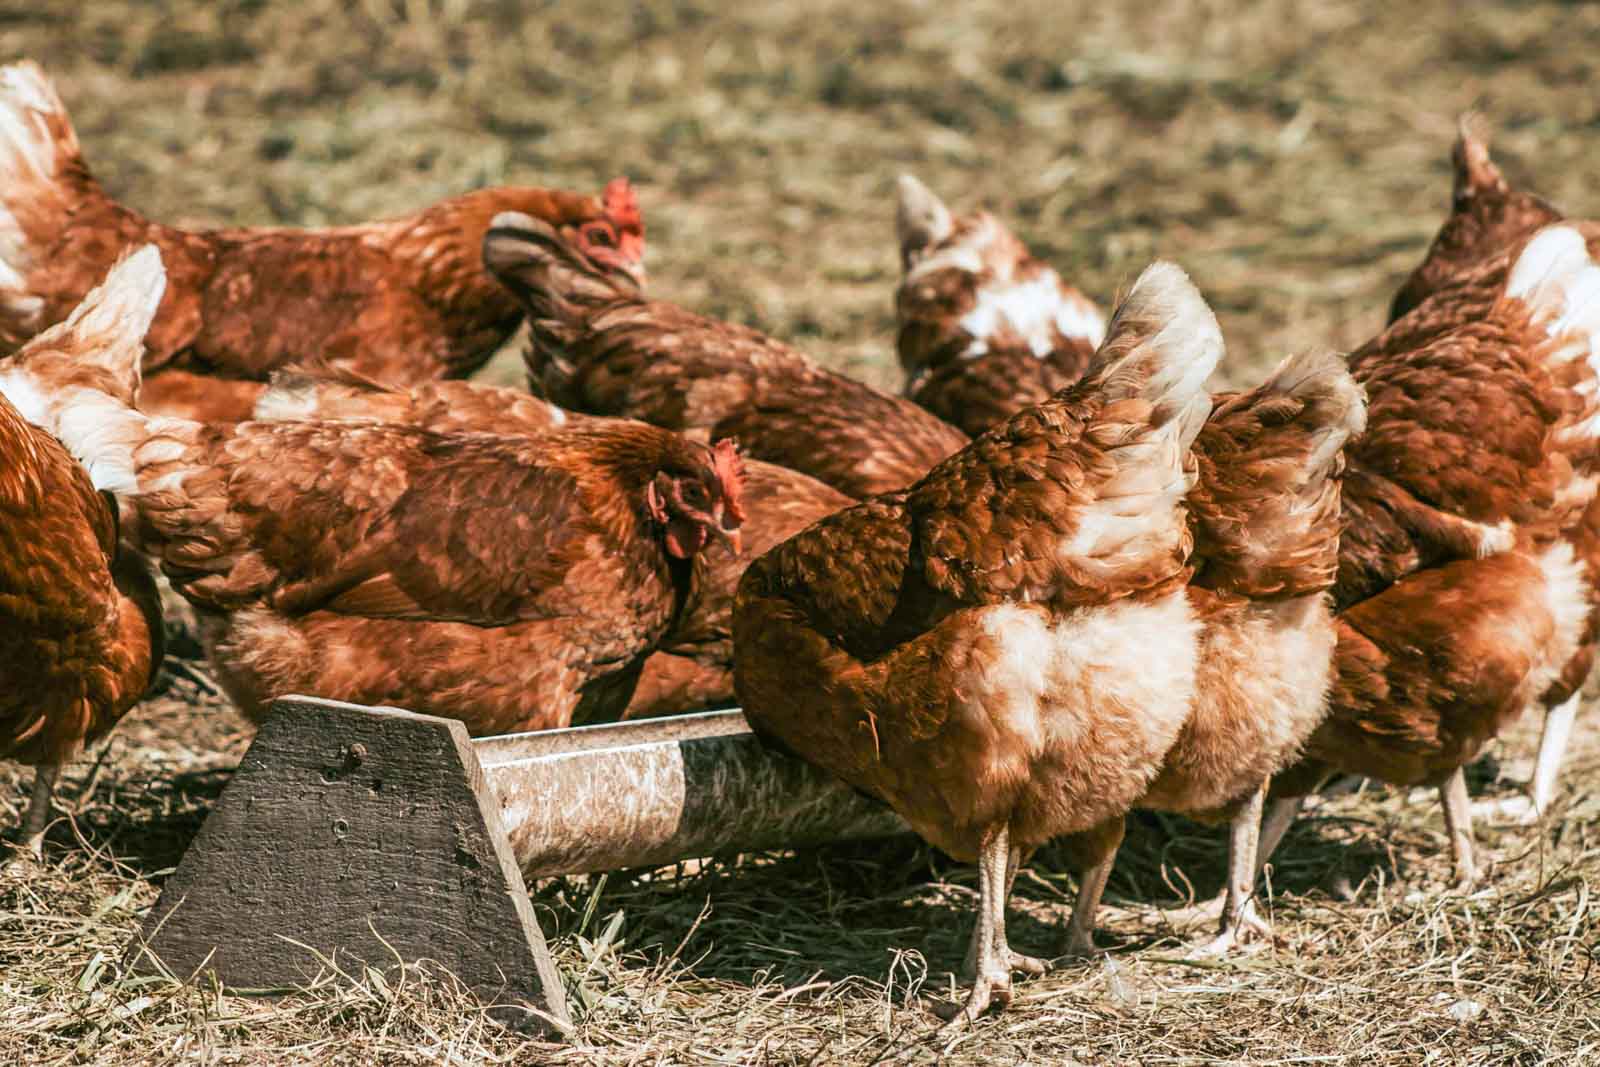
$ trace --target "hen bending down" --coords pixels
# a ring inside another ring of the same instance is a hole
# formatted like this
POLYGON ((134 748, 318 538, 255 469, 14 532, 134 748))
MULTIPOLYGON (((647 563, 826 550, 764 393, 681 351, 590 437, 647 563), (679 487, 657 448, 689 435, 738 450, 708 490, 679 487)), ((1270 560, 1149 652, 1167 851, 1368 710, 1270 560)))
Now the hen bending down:
POLYGON ((1010 951, 1004 931, 1010 881, 1023 858, 1045 840, 1117 820, 1146 793, 1190 713, 1202 629, 1186 595, 1192 538, 1182 502, 1196 479, 1190 446, 1210 407, 1203 383, 1221 355, 1221 338, 1209 309, 1178 268, 1160 263, 1146 271, 1116 315, 1083 383, 1006 420, 903 491, 878 496, 823 520, 752 563, 740 584, 734 615, 735 685, 755 731, 893 806, 924 839, 960 859, 978 861, 981 900, 969 958, 976 976, 964 1017, 1009 999, 1012 970, 1039 970, 1039 963, 1010 951))
POLYGON ((121 254, 150 241, 160 247, 168 278, 167 292, 145 341, 143 406, 149 411, 207 419, 246 419, 268 371, 293 361, 315 359, 397 384, 466 375, 486 361, 522 322, 522 307, 482 267, 480 245, 493 215, 510 209, 539 217, 598 264, 631 276, 642 272, 643 225, 630 187, 620 178, 600 198, 527 186, 478 190, 389 221, 323 229, 244 228, 188 231, 149 221, 110 197, 90 172, 55 87, 36 64, 26 61, 0 68, 0 343, 15 345, 65 316, 121 254))
MULTIPOLYGON (((142 414, 107 392, 54 390, 35 378, 49 426, 95 471, 102 470, 131 515, 126 535, 159 561, 176 589, 195 606, 216 675, 242 710, 254 716, 274 695, 297 692, 369 704, 395 704, 461 719, 477 734, 562 726, 592 715, 616 715, 626 705, 643 659, 666 632, 691 590, 693 557, 714 538, 736 543, 741 510, 739 458, 731 445, 708 448, 656 427, 621 422, 532 436, 448 435, 380 423, 259 422, 208 424, 142 414)), ((117 369, 125 381, 136 381, 137 363, 131 358, 117 369)), ((134 258, 141 272, 161 269, 153 255, 134 258)))
POLYGON ((644 300, 629 279, 598 269, 583 250, 561 240, 547 223, 508 213, 497 218, 484 244, 483 260, 527 305, 532 342, 527 352, 531 390, 571 410, 636 419, 716 440, 733 436, 747 455, 803 472, 854 498, 905 486, 967 443, 967 436, 910 401, 816 366, 798 350, 749 328, 709 319, 668 303, 644 300))
POLYGON ((1308 743, 1304 760, 1276 780, 1261 851, 1268 856, 1306 794, 1332 773, 1353 773, 1405 786, 1432 785, 1440 788, 1459 882, 1469 885, 1477 876, 1463 768, 1509 723, 1558 685, 1594 635, 1593 589, 1584 560, 1596 558, 1596 480, 1591 463, 1599 429, 1600 269, 1588 259, 1581 234, 1565 226, 1545 229, 1526 247, 1487 316, 1450 330, 1406 333, 1411 317, 1443 312, 1435 304, 1453 296, 1442 291, 1352 357, 1352 368, 1369 393, 1369 430, 1350 450, 1336 597, 1339 627, 1329 716, 1308 743))
POLYGON ((950 423, 974 436, 1021 408, 1042 401, 1078 380, 1105 334, 1105 319, 1097 306, 1037 258, 991 213, 980 211, 958 217, 926 186, 908 174, 900 177, 897 222, 903 277, 896 292, 897 354, 908 377, 906 395, 950 423))
MULTIPOLYGON (((724 542, 709 544, 695 556, 691 593, 655 652, 646 659, 623 718, 659 716, 730 706, 733 702, 731 616, 735 589, 749 559, 761 554, 813 522, 853 503, 849 498, 803 474, 757 460, 743 462, 741 554, 734 554, 724 542)), ((563 427, 616 424, 622 421, 568 412, 522 392, 455 381, 431 382, 403 390, 349 377, 309 377, 279 373, 256 407, 258 419, 365 419, 401 423, 439 432, 485 432, 510 435, 539 433, 563 427)))
MULTIPOLYGON (((1250 931, 1267 930, 1251 904, 1265 788, 1271 776, 1292 762, 1325 715, 1335 632, 1328 594, 1338 565, 1343 448, 1365 426, 1365 399, 1340 357, 1326 352, 1289 357, 1261 387, 1219 398, 1193 446, 1199 476, 1186 501, 1196 545, 1189 562, 1196 572, 1188 587, 1189 606, 1200 627, 1200 655, 1191 710, 1159 773, 1135 806, 1232 822, 1221 931, 1206 951, 1224 952, 1250 931)), ((1069 928, 1068 953, 1092 953, 1093 918, 1124 830, 1120 818, 1070 843, 1069 853, 1087 867, 1069 928)))
POLYGON ((106 471, 87 472, 52 435, 27 421, 42 414, 44 399, 17 364, 29 360, 69 367, 78 383, 97 379, 96 356, 107 347, 128 346, 136 359, 140 337, 160 293, 159 271, 130 290, 121 288, 127 274, 140 272, 155 256, 154 252, 122 266, 61 324, 35 338, 18 356, 0 363, 0 680, 0 756, 36 766, 35 789, 21 828, 24 845, 38 857, 51 810, 52 786, 62 763, 110 730, 141 698, 161 665, 163 632, 156 586, 146 563, 119 545, 117 502, 104 492, 106 471))
MULTIPOLYGON (((1464 117, 1454 151, 1455 177, 1451 211, 1422 262, 1396 294, 1390 317, 1398 325, 1442 317, 1458 316, 1463 308, 1489 309, 1506 283, 1512 264, 1538 229, 1563 218, 1560 211, 1538 195, 1512 187, 1490 157, 1488 146, 1464 117)), ((1589 528, 1600 522, 1599 504, 1563 534, 1579 558, 1589 601, 1589 620, 1581 646, 1540 701, 1547 711, 1529 795, 1488 805, 1493 811, 1533 822, 1550 810, 1565 749, 1600 640, 1600 557, 1591 551, 1600 541, 1589 528)), ((1600 254, 1600 230, 1591 222, 1574 223, 1586 239, 1591 255, 1600 254)), ((1596 470, 1594 456, 1578 460, 1592 472, 1596 470)))

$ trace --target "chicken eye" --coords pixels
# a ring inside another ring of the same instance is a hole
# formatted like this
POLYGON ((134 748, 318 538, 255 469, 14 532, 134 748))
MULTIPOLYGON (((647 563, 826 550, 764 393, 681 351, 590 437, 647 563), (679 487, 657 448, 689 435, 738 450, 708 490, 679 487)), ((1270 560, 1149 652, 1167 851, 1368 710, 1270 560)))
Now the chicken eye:
POLYGON ((687 484, 683 494, 685 502, 692 507, 703 508, 708 500, 708 495, 703 485, 697 482, 692 482, 687 484))
POLYGON ((615 246, 615 239, 609 227, 602 224, 593 224, 584 228, 584 235, 587 242, 592 245, 609 248, 615 246))

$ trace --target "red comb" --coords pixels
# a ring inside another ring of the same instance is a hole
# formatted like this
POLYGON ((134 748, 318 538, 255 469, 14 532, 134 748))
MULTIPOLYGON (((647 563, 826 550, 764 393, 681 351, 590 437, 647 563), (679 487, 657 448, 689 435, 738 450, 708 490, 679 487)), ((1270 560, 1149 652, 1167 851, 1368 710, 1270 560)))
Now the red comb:
POLYGON ((603 192, 602 200, 607 217, 621 229, 631 227, 643 232, 643 222, 636 195, 628 179, 624 176, 615 178, 606 185, 603 192))
POLYGON ((712 468, 722 488, 726 515, 737 524, 742 523, 747 517, 742 505, 742 494, 745 471, 735 440, 731 438, 723 438, 712 447, 712 468))

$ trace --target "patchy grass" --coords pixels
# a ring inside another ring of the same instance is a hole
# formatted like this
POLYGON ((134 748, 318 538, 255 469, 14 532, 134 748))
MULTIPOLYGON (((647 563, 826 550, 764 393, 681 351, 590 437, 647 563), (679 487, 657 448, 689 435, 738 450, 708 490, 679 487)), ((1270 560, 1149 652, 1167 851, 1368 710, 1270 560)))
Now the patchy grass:
MULTIPOLYGON (((1580 214, 1598 213, 1588 186, 1600 160, 1594 41, 1600 10, 1585 4, 1414 5, 1267 0, 1142 6, 987 0, 961 5, 751 4, 730 15, 702 2, 525 6, 505 0, 223 1, 207 5, 141 0, 72 5, 0 0, 0 56, 35 56, 58 78, 95 169, 129 203, 166 220, 320 225, 396 213, 469 186, 519 180, 593 189, 618 172, 638 182, 650 228, 649 268, 656 293, 793 338, 831 365, 892 386, 893 176, 912 169, 957 207, 986 201, 1082 288, 1108 302, 1156 255, 1183 263, 1214 303, 1232 347, 1222 376, 1241 384, 1289 350, 1364 341, 1436 226, 1448 198, 1448 149, 1459 110, 1483 107, 1505 169, 1580 214)), ((0 1063, 829 1063, 935 1059, 923 997, 945 991, 963 950, 974 879, 916 845, 840 848, 541 884, 534 893, 580 1015, 573 1046, 548 1046, 490 1024, 447 982, 339 976, 285 1000, 250 999, 126 975, 119 957, 242 751, 247 732, 229 710, 178 693, 150 702, 65 778, 65 806, 44 867, 0 874, 0 1063)), ((1111 954, 1018 986, 1018 1002, 949 1049, 947 1063, 1587 1063, 1600 1052, 1593 891, 1600 886, 1600 740, 1580 729, 1562 808, 1540 829, 1482 832, 1496 867, 1477 894, 1454 895, 1438 806, 1382 792, 1326 801, 1293 833, 1278 856, 1271 903, 1280 943, 1225 966, 1175 962, 1193 928, 1171 921, 1189 883, 1206 896, 1221 882, 1222 838, 1179 821, 1138 817, 1112 883, 1102 938, 1111 954)), ((1072 885, 1047 851, 1021 881, 1013 931, 1020 949, 1051 952, 1072 885)), ((1520 779, 1533 744, 1528 723, 1501 747, 1520 779)), ((24 780, 7 767, 0 818, 14 826, 24 780)), ((513 381, 515 364, 500 360, 487 374, 513 381)))
MULTIPOLYGON (((246 740, 226 708, 152 701, 67 779, 62 796, 74 814, 57 828, 43 869, 10 867, 0 874, 0 1061, 20 1063, 540 1063, 561 1064, 1084 1063, 1582 1064, 1600 1052, 1600 974, 1596 974, 1599 797, 1588 788, 1600 768, 1600 744, 1589 734, 1572 757, 1563 803, 1541 829, 1479 829, 1493 868, 1482 890, 1454 893, 1442 820, 1432 796, 1371 792, 1321 802, 1289 835, 1272 869, 1268 909, 1279 935, 1276 944, 1222 964, 1187 957, 1184 946, 1210 928, 1183 908, 1220 886, 1223 837, 1175 819, 1136 815, 1102 914, 1102 956, 1017 985, 1017 1001, 947 1048, 935 1040, 928 1001, 951 996, 975 897, 973 874, 910 840, 685 864, 669 869, 543 881, 534 890, 535 909, 552 941, 577 1022, 571 1045, 550 1045, 491 1023, 448 978, 331 973, 305 991, 280 999, 248 998, 127 973, 120 962, 145 912, 217 795, 246 740)), ((1058 947, 1073 882, 1049 849, 1020 878, 1009 929, 1019 950, 1049 955, 1058 947)), ((1500 751, 1531 751, 1535 734, 1524 726, 1500 751)), ((1485 772, 1474 791, 1488 796, 1509 790, 1485 772)))

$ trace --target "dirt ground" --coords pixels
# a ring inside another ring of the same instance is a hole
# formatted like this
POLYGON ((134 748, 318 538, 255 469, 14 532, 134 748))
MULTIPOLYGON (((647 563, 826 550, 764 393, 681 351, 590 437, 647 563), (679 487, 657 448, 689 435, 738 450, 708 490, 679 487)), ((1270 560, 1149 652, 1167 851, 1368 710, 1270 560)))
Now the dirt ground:
MULTIPOLYGON (((1214 303, 1229 343, 1225 383, 1250 383, 1283 354, 1314 346, 1350 348, 1374 333, 1396 284, 1419 257, 1449 202, 1449 147, 1460 111, 1482 109, 1503 168, 1576 214, 1599 214, 1600 108, 1594 93, 1600 8, 1574 4, 1419 5, 1268 0, 1135 6, 988 0, 954 4, 749 3, 733 14, 701 2, 518 5, 507 0, 225 0, 221 2, 0 0, 0 58, 36 57, 58 80, 95 171, 128 203, 167 221, 320 225, 396 213, 472 186, 516 181, 592 189, 621 172, 641 191, 654 293, 792 339, 829 364, 893 388, 894 176, 911 170, 958 207, 985 202, 1078 286, 1108 304, 1153 257, 1176 259, 1214 303)), ((1221 884, 1222 835, 1175 819, 1136 816, 1107 899, 1100 957, 1018 985, 1016 1002, 948 1048, 932 1042, 926 997, 947 992, 965 946, 975 878, 913 842, 756 856, 652 872, 553 880, 533 890, 579 1019, 570 1044, 550 1045, 498 1028, 446 984, 349 974, 285 999, 244 998, 124 973, 119 957, 249 741, 242 719, 180 681, 66 773, 45 869, 0 873, 0 1063, 662 1064, 1070 1063, 1577 1064, 1600 1061, 1595 889, 1600 889, 1600 732, 1582 718, 1556 811, 1540 828, 1482 827, 1492 872, 1476 893, 1452 893, 1443 824, 1433 797, 1372 791, 1320 803, 1283 844, 1270 882, 1275 944, 1222 965, 1189 959, 1175 909, 1221 884)), ((1024 952, 1052 952, 1075 882, 1048 850, 1020 880, 1012 940, 1024 952)), ((1527 722, 1474 770, 1475 793, 1509 795, 1528 774, 1538 724, 1527 722)), ((27 778, 11 764, 0 769, 0 827, 16 825, 27 778)), ((484 375, 513 382, 514 361, 498 359, 484 375)))

